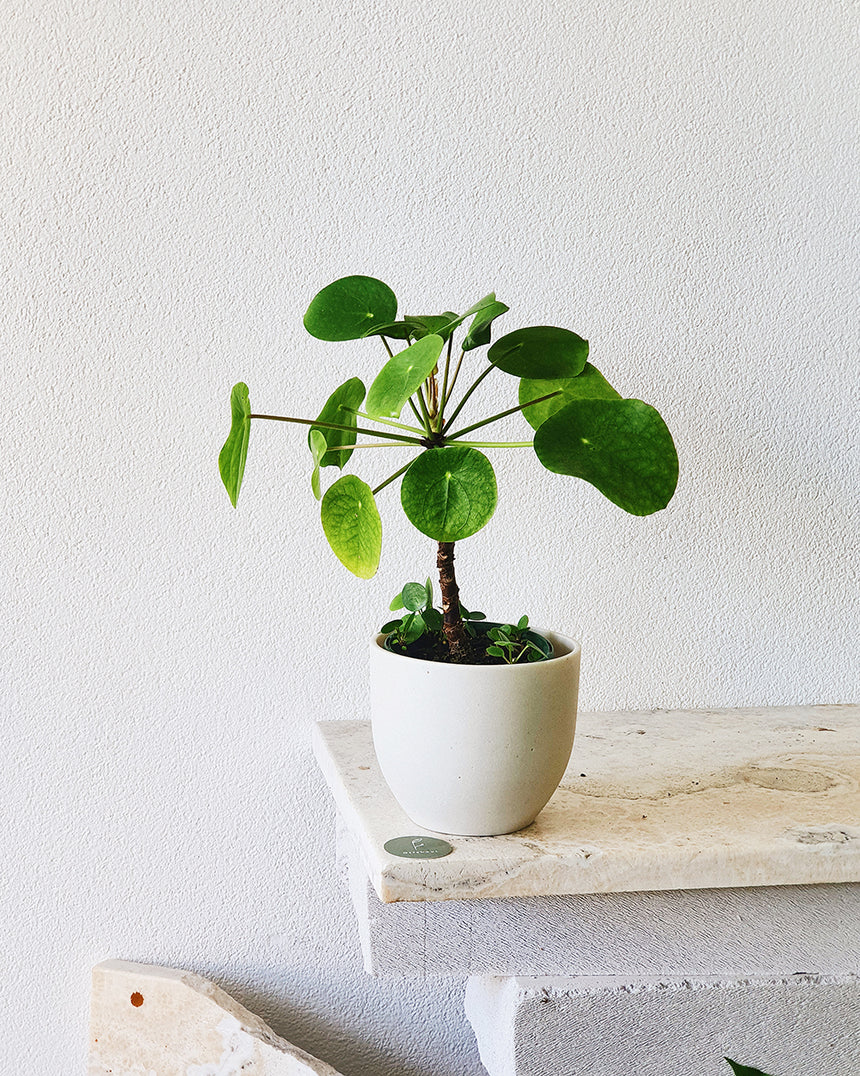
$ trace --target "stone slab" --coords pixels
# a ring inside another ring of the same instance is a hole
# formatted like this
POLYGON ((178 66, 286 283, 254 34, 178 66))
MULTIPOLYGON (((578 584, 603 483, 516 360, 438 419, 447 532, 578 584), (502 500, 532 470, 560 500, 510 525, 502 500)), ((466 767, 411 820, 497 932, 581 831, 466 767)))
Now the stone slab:
POLYGON ((93 967, 90 1028, 89 1076, 247 1076, 339 1076, 335 1069, 278 1037, 260 1018, 249 1012, 211 982, 186 971, 114 960, 93 967))
POLYGON ((366 971, 378 976, 518 976, 789 975, 800 972, 835 975, 860 971, 860 883, 853 884, 568 895, 434 902, 381 902, 368 879, 350 834, 344 828, 339 835, 340 858, 346 862, 366 971))
POLYGON ((794 885, 860 881, 860 705, 829 705, 755 709, 581 714, 571 764, 556 794, 534 823, 518 833, 499 837, 455 837, 452 855, 429 861, 398 859, 382 848, 391 837, 431 832, 415 826, 395 801, 378 770, 368 721, 321 722, 315 729, 315 753, 346 825, 355 836, 366 871, 383 902, 794 885))
POLYGON ((634 980, 624 978, 584 979, 470 979, 466 994, 466 1010, 476 1034, 483 1066, 493 1076, 732 1076, 725 1056, 775 1076, 856 1076, 860 1071, 860 977, 849 975, 833 977, 799 975, 788 977, 746 977, 730 979, 695 977, 634 980))

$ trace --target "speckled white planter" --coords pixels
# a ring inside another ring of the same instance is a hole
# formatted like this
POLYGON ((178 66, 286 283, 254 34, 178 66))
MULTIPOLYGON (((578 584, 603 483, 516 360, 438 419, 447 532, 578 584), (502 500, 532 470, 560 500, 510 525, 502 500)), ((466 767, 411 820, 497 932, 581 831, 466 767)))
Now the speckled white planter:
POLYGON ((374 744, 380 768, 392 792, 409 817, 422 828, 457 835, 494 835, 516 831, 531 823, 555 791, 569 761, 575 730, 581 647, 566 637, 539 629, 554 645, 556 656, 549 661, 510 666, 477 666, 445 664, 406 657, 384 650, 381 636, 375 637, 371 649, 371 710, 374 744))

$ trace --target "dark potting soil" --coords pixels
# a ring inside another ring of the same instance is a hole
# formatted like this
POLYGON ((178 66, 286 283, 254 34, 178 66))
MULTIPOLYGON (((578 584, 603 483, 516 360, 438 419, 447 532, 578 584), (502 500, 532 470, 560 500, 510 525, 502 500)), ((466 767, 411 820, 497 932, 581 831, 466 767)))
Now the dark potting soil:
MULTIPOLYGON (((405 648, 395 645, 391 646, 392 652, 419 659, 445 663, 452 663, 448 645, 445 639, 435 635, 423 636, 405 648)), ((504 658, 486 654, 487 647, 494 644, 487 636, 482 635, 468 639, 470 650, 468 659, 460 664, 475 665, 505 665, 504 658)))

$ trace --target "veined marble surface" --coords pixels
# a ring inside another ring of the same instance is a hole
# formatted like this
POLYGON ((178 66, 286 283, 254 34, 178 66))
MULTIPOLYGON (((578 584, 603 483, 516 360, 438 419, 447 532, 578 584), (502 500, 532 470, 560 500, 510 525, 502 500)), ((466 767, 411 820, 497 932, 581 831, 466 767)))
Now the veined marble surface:
POLYGON ((319 722, 314 735, 315 752, 344 822, 355 839, 372 884, 383 902, 784 885, 860 881, 860 705, 826 705, 759 709, 580 714, 571 763, 559 789, 533 824, 515 834, 495 837, 449 837, 455 852, 440 860, 407 860, 388 855, 382 846, 392 837, 430 833, 411 822, 391 795, 376 763, 369 721, 319 722))

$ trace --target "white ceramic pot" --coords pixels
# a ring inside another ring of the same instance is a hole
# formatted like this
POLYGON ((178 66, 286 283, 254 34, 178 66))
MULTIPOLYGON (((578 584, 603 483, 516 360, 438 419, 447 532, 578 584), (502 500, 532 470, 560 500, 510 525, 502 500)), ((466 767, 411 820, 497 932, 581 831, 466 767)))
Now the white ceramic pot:
POLYGON ((371 709, 374 744, 381 770, 396 799, 410 818, 422 828, 456 835, 493 835, 517 831, 532 822, 554 792, 569 761, 575 730, 580 660, 580 645, 561 635, 537 629, 553 643, 556 656, 548 661, 513 665, 476 666, 447 664, 406 657, 383 649, 383 636, 376 636, 371 647, 371 709))

